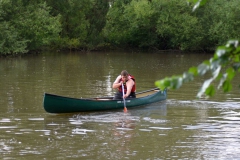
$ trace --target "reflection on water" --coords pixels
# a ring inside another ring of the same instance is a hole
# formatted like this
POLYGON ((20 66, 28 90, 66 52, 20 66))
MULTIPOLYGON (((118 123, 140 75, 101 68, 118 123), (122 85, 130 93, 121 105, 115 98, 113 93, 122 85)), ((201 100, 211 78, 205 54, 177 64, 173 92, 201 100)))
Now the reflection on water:
POLYGON ((195 95, 204 80, 200 78, 177 91, 168 90, 168 99, 165 101, 135 108, 128 109, 128 114, 120 110, 65 114, 49 114, 45 112, 42 106, 43 93, 47 92, 72 97, 92 97, 113 95, 115 91, 111 87, 112 82, 124 67, 137 78, 137 91, 154 88, 154 80, 180 73, 210 57, 210 55, 169 53, 160 54, 152 53, 128 53, 74 53, 72 54, 47 54, 5 59, 0 59, 0 110, 0 153, 2 159, 32 159, 36 156, 40 159, 230 159, 239 159, 240 150, 239 129, 240 112, 239 91, 237 87, 239 83, 239 76, 233 83, 233 91, 227 95, 220 92, 210 100, 204 99, 196 99, 195 95))
POLYGON ((187 141, 182 141, 178 142, 179 145, 186 147, 191 146, 195 148, 195 153, 197 150, 198 158, 209 159, 227 159, 230 157, 234 159, 239 159, 239 142, 240 131, 239 127, 240 113, 239 115, 240 103, 238 102, 231 102, 227 104, 222 102, 202 101, 196 101, 187 103, 185 102, 178 102, 174 101, 170 103, 177 103, 181 106, 191 106, 194 104, 199 111, 201 116, 199 120, 195 119, 195 116, 190 118, 195 120, 195 123, 187 124, 182 125, 182 129, 194 133, 185 140, 187 141), (215 112, 211 112, 211 111, 207 109, 201 110, 205 107, 215 108, 215 112))
POLYGON ((41 158, 75 158, 84 157, 88 159, 120 159, 128 157, 130 159, 146 159, 150 157, 159 157, 168 159, 182 159, 190 157, 194 159, 224 159, 229 156, 237 159, 240 152, 235 148, 239 148, 239 135, 240 137, 239 122, 240 116, 239 111, 240 107, 239 103, 228 104, 233 108, 221 107, 223 103, 203 101, 179 101, 170 99, 166 101, 132 109, 127 113, 121 111, 80 113, 66 114, 47 114, 40 116, 36 114, 28 115, 11 115, 10 118, 4 118, 0 119, 1 128, 0 153, 6 158, 16 158, 20 156, 28 155, 29 159, 37 155, 41 158), (209 111, 208 107, 215 108, 209 111))

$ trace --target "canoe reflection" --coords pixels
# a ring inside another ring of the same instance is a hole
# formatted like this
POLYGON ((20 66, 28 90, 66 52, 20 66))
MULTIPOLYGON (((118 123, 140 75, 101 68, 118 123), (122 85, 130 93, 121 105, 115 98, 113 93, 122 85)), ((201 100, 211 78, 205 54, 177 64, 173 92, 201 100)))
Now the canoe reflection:
MULTIPOLYGON (((110 159, 116 159, 117 156, 119 160, 120 159, 124 159, 127 155, 136 155, 136 147, 140 146, 135 142, 139 142, 139 138, 146 134, 151 134, 152 130, 148 128, 154 124, 159 123, 165 123, 166 116, 166 103, 156 103, 146 106, 136 108, 132 109, 128 109, 128 113, 124 113, 123 110, 107 112, 98 112, 67 114, 59 114, 47 115, 44 120, 45 124, 45 129, 49 131, 46 136, 48 141, 51 145, 50 147, 52 151, 59 150, 59 146, 71 146, 67 152, 77 151, 78 154, 88 155, 87 159, 106 159, 107 156, 110 159), (102 154, 95 154, 99 157, 91 157, 92 154, 97 152, 102 154)), ((62 151, 66 153, 66 150, 62 151)))
MULTIPOLYGON (((65 137, 71 135, 78 135, 83 134, 85 135, 89 133, 103 132, 108 134, 117 136, 118 135, 123 135, 127 132, 135 132, 135 128, 145 121, 149 121, 149 119, 153 121, 158 121, 166 117, 167 111, 166 106, 166 102, 157 102, 159 103, 154 103, 150 105, 145 106, 132 109, 129 109, 127 113, 125 113, 121 110, 122 111, 102 112, 87 112, 83 113, 65 114, 55 114, 47 115, 45 119, 44 118, 45 124, 45 129, 51 130, 53 135, 63 135, 59 137, 65 137)), ((127 137, 132 137, 128 133, 127 137)))
POLYGON ((133 124, 131 123, 132 121, 139 122, 141 117, 151 117, 151 115, 166 116, 167 112, 166 101, 162 101, 164 102, 159 102, 148 105, 135 108, 129 109, 127 113, 125 113, 121 110, 114 111, 108 112, 109 111, 97 112, 83 112, 79 113, 59 114, 49 114, 44 118, 46 128, 55 126, 59 127, 74 126, 81 126, 81 127, 86 125, 86 123, 98 123, 99 125, 103 123, 113 123, 118 127, 128 128, 132 128, 133 124))

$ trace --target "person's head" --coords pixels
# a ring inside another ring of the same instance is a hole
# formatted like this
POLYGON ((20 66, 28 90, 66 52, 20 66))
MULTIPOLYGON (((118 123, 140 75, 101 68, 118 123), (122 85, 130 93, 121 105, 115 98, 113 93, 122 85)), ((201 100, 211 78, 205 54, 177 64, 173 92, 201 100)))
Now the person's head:
POLYGON ((125 70, 124 69, 121 73, 121 77, 123 80, 124 81, 128 80, 128 76, 129 76, 128 72, 125 70))

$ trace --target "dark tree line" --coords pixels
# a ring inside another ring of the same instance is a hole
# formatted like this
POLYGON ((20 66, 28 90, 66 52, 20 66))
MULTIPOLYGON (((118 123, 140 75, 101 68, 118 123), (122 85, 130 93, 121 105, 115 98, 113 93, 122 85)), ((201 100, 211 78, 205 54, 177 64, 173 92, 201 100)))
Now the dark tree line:
POLYGON ((199 10, 192 12, 193 5, 185 0, 96 0, 3 0, 0 3, 0 54, 5 55, 26 53, 30 51, 38 51, 43 49, 72 50, 91 50, 116 47, 125 48, 155 49, 160 50, 172 49, 181 50, 190 50, 213 51, 218 45, 223 44, 230 38, 234 38, 238 39, 240 31, 239 25, 240 21, 240 0, 221 0, 209 1, 208 4, 199 10))

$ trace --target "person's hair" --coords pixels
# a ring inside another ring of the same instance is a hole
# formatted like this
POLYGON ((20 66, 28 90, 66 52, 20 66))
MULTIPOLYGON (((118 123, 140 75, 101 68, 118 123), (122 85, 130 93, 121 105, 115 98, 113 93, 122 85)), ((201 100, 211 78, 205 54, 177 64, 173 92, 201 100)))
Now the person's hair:
POLYGON ((125 70, 124 69, 121 73, 121 76, 128 76, 129 75, 127 71, 125 70))

